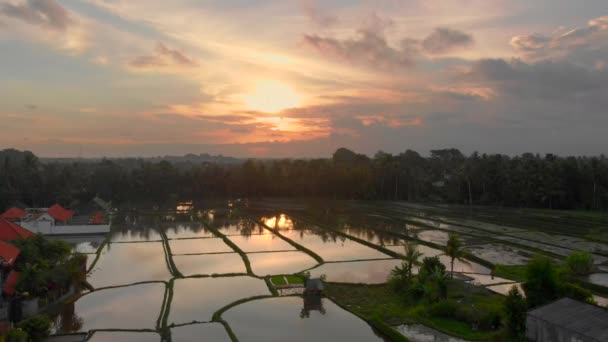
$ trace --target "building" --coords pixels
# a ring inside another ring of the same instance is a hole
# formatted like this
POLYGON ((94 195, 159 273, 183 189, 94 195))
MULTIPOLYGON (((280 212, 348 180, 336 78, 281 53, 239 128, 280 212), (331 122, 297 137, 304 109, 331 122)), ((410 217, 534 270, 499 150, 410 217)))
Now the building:
POLYGON ((5 219, 10 221, 17 222, 23 219, 26 215, 27 214, 25 210, 16 207, 12 207, 6 211, 2 214, 0 216, 1 217, 5 219))
POLYGON ((33 235, 33 233, 17 224, 0 217, 0 240, 5 241, 17 240, 21 238, 27 238, 33 235))
POLYGON ((558 341, 577 342, 604 342, 608 341, 608 310, 594 305, 577 301, 568 298, 564 298, 551 303, 537 308, 528 312, 526 323, 526 337, 532 341, 543 342, 554 342, 558 341))
POLYGON ((104 212, 95 212, 92 216, 86 215, 76 216, 74 211, 66 209, 58 204, 56 204, 48 208, 26 208, 26 214, 19 222, 20 225, 36 233, 47 235, 71 235, 94 234, 104 234, 110 231, 110 224, 106 219, 104 212))

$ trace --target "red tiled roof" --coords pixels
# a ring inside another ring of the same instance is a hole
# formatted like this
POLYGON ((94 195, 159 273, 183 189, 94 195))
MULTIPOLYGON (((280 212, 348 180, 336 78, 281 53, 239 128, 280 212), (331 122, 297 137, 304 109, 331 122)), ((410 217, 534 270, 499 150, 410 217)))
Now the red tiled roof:
POLYGON ((0 260, 4 260, 6 262, 10 265, 12 265, 19 254, 20 250, 16 247, 8 243, 1 241, 0 242, 0 260))
POLYGON ((22 219, 26 214, 26 212, 19 208, 13 207, 5 211, 1 216, 2 218, 9 219, 22 219))
POLYGON ((96 212, 91 218, 91 223, 94 224, 103 224, 105 220, 103 212, 96 212))
POLYGON ((15 293, 15 288, 19 278, 19 273, 15 271, 11 271, 4 285, 3 292, 8 295, 11 295, 15 293))
POLYGON ((74 215, 74 211, 69 210, 62 207, 58 204, 56 204, 48 208, 47 212, 56 220, 63 222, 67 222, 74 215))
POLYGON ((0 217, 0 240, 16 240, 20 238, 27 238, 34 235, 32 232, 16 224, 5 219, 0 217))

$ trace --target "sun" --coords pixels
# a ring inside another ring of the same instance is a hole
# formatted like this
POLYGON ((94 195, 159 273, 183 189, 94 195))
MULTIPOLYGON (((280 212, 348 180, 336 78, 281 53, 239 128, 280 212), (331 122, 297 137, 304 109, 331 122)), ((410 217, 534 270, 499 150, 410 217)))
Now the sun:
POLYGON ((279 112, 285 109, 290 108, 298 107, 301 101, 301 97, 294 88, 289 85, 279 81, 273 80, 263 80, 255 83, 255 85, 251 92, 243 97, 247 107, 251 110, 273 113, 279 112))

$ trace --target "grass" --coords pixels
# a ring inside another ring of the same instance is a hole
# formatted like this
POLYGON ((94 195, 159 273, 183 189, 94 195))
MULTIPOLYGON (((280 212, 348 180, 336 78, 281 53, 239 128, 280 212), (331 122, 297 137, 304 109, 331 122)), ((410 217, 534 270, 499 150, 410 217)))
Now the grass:
MULTIPOLYGON (((490 340, 497 334, 493 331, 477 331, 472 329, 470 324, 455 319, 440 317, 434 317, 427 314, 428 304, 394 291, 389 284, 376 285, 327 283, 325 290, 327 296, 338 304, 370 322, 374 320, 379 320, 389 325, 420 323, 450 335, 465 339, 480 340, 490 340)), ((484 288, 471 285, 457 280, 449 281, 448 290, 449 299, 456 301, 461 305, 471 306, 481 311, 500 310, 504 299, 501 295, 494 294, 484 288)))
POLYGON ((495 270, 495 276, 512 280, 519 282, 525 281, 526 265, 496 265, 495 270))
POLYGON ((297 284, 303 284, 305 280, 301 277, 296 275, 277 275, 271 277, 271 280, 274 285, 278 285, 297 284))

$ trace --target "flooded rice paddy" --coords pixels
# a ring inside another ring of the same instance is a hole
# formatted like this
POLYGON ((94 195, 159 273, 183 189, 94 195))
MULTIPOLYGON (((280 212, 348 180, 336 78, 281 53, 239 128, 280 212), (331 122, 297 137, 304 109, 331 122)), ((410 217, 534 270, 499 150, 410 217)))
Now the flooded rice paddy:
MULTIPOLYGON (((506 294, 513 285, 521 286, 513 280, 494 277, 489 264, 522 265, 539 252, 557 259, 576 250, 592 250, 599 271, 588 278, 591 283, 608 287, 608 259, 604 255, 608 248, 605 244, 578 237, 545 234, 534 231, 465 219, 426 213, 424 205, 413 208, 399 203, 361 206, 352 202, 340 204, 338 209, 327 209, 325 215, 312 216, 302 210, 290 210, 265 204, 237 213, 221 208, 179 217, 169 215, 159 218, 127 217, 106 236, 71 239, 73 251, 87 254, 88 281, 94 290, 63 306, 55 318, 55 333, 88 333, 89 341, 167 341, 198 341, 201 335, 212 341, 233 341, 228 332, 228 326, 240 341, 382 341, 367 323, 327 299, 315 301, 303 300, 301 288, 280 290, 281 297, 274 296, 268 276, 299 273, 308 270, 312 277, 324 276, 327 282, 377 284, 385 283, 391 270, 403 262, 389 252, 404 254, 404 243, 414 243, 423 256, 438 256, 449 271, 451 262, 442 249, 450 232, 457 232, 468 252, 487 263, 456 259, 453 267, 457 277, 500 294, 506 294), (332 210, 340 214, 332 217, 332 210)), ((400 332, 414 341, 460 341, 419 325, 398 326, 400 332)), ((597 303, 606 303, 606 298, 595 296, 597 303)))

